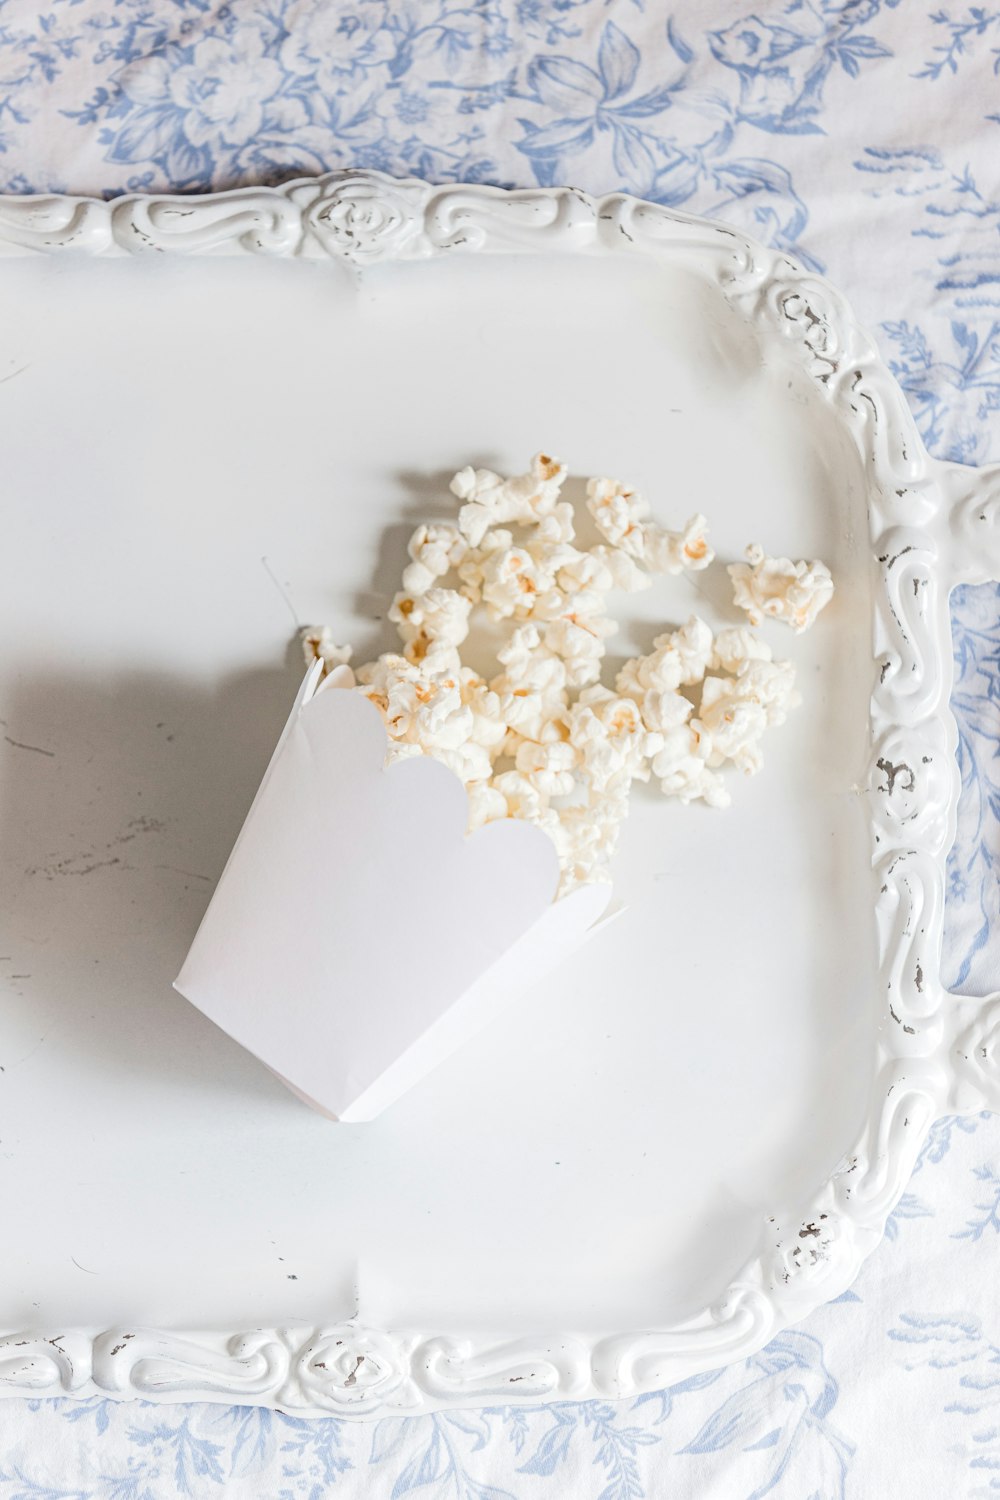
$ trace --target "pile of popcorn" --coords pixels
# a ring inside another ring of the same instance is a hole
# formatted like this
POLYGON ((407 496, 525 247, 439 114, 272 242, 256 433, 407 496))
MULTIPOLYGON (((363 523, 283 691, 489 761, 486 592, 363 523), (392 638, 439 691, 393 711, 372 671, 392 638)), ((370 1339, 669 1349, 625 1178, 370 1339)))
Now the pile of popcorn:
MULTIPOLYGON (((761 739, 798 701, 792 664, 774 660, 770 648, 743 625, 714 632, 697 616, 655 638, 651 653, 625 661, 610 687, 600 680, 608 641, 619 628, 608 612, 608 596, 615 590, 631 593, 650 587, 654 576, 701 572, 713 562, 705 516, 696 515, 678 532, 656 525, 641 494, 613 479, 595 478, 587 483, 586 505, 603 540, 587 549, 575 545, 574 506, 561 498, 567 466, 539 453, 527 473, 507 480, 488 470, 461 469, 450 485, 461 504, 456 522, 420 525, 409 542, 409 562, 389 613, 403 648, 341 675, 379 708, 390 739, 387 763, 426 753, 445 763, 467 785, 470 829, 506 816, 527 819, 548 832, 559 854, 562 894, 580 883, 606 880, 633 781, 656 780, 665 796, 722 807, 730 802, 724 767, 754 773, 762 766, 761 739), (497 671, 487 678, 463 663, 461 653, 476 608, 505 633, 495 652, 497 671)), ((765 617, 786 622, 797 632, 808 627, 833 594, 831 575, 823 564, 767 558, 760 546, 750 546, 744 563, 730 566, 735 602, 757 626, 765 617)), ((306 660, 321 658, 328 672, 352 656, 323 629, 304 631, 306 660)))

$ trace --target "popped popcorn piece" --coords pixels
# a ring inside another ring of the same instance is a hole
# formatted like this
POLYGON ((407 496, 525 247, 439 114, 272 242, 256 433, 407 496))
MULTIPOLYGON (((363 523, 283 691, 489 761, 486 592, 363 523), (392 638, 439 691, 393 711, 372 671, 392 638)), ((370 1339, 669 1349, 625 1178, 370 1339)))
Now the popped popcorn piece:
POLYGON ((564 501, 558 501, 551 510, 537 522, 533 537, 540 543, 548 544, 571 543, 575 537, 575 515, 572 503, 564 501))
POLYGON ((586 505, 604 539, 628 555, 640 559, 644 557, 645 547, 644 518, 649 515, 649 506, 642 495, 614 480, 606 478, 595 478, 588 481, 586 505))
POLYGON ((495 528, 484 533, 479 543, 468 547, 464 558, 457 570, 461 585, 461 592, 474 604, 480 603, 486 566, 490 557, 496 552, 501 552, 513 546, 513 533, 503 528, 495 528))
POLYGON ((606 650, 604 642, 618 630, 617 623, 604 613, 607 601, 603 592, 591 587, 569 592, 563 591, 539 613, 545 620, 543 642, 546 648, 561 658, 565 664, 567 686, 582 686, 597 680, 600 674, 600 665, 606 650))
POLYGON ((521 739, 527 738, 542 742, 554 714, 559 713, 566 703, 566 694, 552 696, 520 690, 502 698, 504 712, 508 726, 508 733, 501 754, 514 755, 521 739))
POLYGON ((576 748, 571 742, 558 739, 543 744, 522 737, 514 757, 516 770, 524 775, 545 796, 563 796, 571 794, 575 785, 575 771, 580 756, 576 748))
POLYGON ((492 762, 488 751, 471 740, 465 740, 450 746, 437 742, 431 747, 425 746, 425 752, 442 762, 462 781, 467 784, 478 784, 488 778, 492 770, 492 762))
POLYGON ((485 680, 466 667, 460 671, 460 690, 463 704, 471 710, 472 716, 471 739, 492 754, 499 752, 508 732, 502 709, 502 701, 500 695, 492 690, 485 680))
POLYGON ((699 721, 711 738, 710 765, 717 766, 728 760, 748 774, 756 773, 762 762, 760 742, 766 727, 786 721, 788 709, 798 700, 794 688, 794 669, 790 663, 751 658, 741 662, 735 677, 706 676, 702 685, 699 721))
POLYGON ((771 661, 773 653, 767 643, 759 639, 745 625, 725 628, 715 636, 713 653, 708 665, 712 668, 720 668, 728 672, 735 673, 743 661, 754 659, 771 661))
POLYGON ((507 770, 493 777, 493 787, 505 797, 508 816, 539 822, 547 809, 547 800, 544 794, 530 777, 518 770, 507 770))
POLYGON ((697 514, 688 520, 681 532, 675 532, 651 525, 643 527, 641 557, 646 566, 656 573, 675 575, 685 571, 702 571, 714 560, 715 554, 707 542, 708 521, 704 515, 697 514))
POLYGON ((735 604, 746 612, 752 625, 760 625, 766 617, 780 620, 788 624, 796 634, 810 627, 816 617, 832 598, 834 587, 829 569, 821 562, 793 561, 787 558, 768 558, 760 545, 755 543, 746 548, 746 562, 729 565, 727 570, 732 580, 735 604))
POLYGON ((644 723, 649 730, 664 734, 686 723, 693 711, 693 703, 680 692, 650 689, 645 691, 639 703, 640 709, 644 723))
POLYGON ((386 768, 401 761, 423 756, 425 752, 419 744, 407 741, 396 741, 390 740, 387 749, 385 760, 386 768))
MULTIPOLYGON (((634 782, 656 778, 665 797, 723 807, 731 801, 724 768, 753 773, 761 766, 763 737, 798 702, 792 664, 777 660, 746 626, 728 627, 715 635, 699 615, 654 637, 651 651, 623 662, 612 689, 600 680, 608 642, 618 628, 607 607, 612 590, 634 593, 651 585, 653 575, 699 571, 713 561, 705 516, 694 515, 679 532, 656 525, 641 494, 611 478, 590 479, 585 501, 603 540, 587 549, 576 544, 573 506, 560 497, 567 470, 557 459, 538 453, 525 474, 506 479, 488 470, 462 469, 450 485, 461 503, 457 524, 436 521, 416 528, 408 545, 409 562, 389 611, 403 647, 357 669, 354 686, 378 708, 390 739, 385 764, 428 754, 449 767, 467 785, 470 830, 507 816, 532 822, 552 837, 560 863, 560 895, 581 883, 610 880, 609 869, 634 782), (477 672, 461 660, 474 608, 490 621, 497 672, 477 672)), ((829 599, 833 584, 824 566, 767 558, 757 546, 748 550, 748 563, 731 566, 737 601, 752 618, 779 617, 802 630, 829 599)), ((302 632, 306 660, 322 659, 327 673, 352 657, 324 628, 302 632)))
POLYGON ((542 635, 537 625, 533 623, 515 628, 506 644, 497 650, 497 659, 505 671, 491 681, 490 686, 504 701, 511 696, 539 695, 550 702, 562 704, 567 683, 566 665, 561 658, 542 641, 542 635))
POLYGON ((642 705, 648 694, 655 692, 661 695, 661 705, 666 704, 680 686, 691 686, 701 682, 714 659, 715 649, 711 630, 699 616, 692 615, 684 626, 677 630, 660 635, 654 639, 653 650, 648 656, 627 661, 619 672, 616 681, 618 691, 634 698, 642 705))
POLYGON ((457 473, 451 483, 452 492, 464 503, 459 513, 458 526, 464 538, 473 546, 478 546, 486 532, 494 523, 507 521, 525 524, 540 520, 554 511, 567 473, 565 465, 543 453, 534 456, 528 473, 505 480, 491 471, 466 468, 457 473))
POLYGON ((573 596, 609 593, 614 585, 611 571, 604 557, 596 550, 592 552, 581 551, 567 544, 557 547, 547 547, 544 556, 548 569, 554 576, 559 592, 573 596))
POLYGON ((716 767, 728 760, 748 774, 756 772, 761 764, 760 740, 768 722, 765 706, 753 695, 743 693, 736 679, 707 677, 703 686, 697 726, 709 736, 708 764, 716 767))
POLYGON ((449 523, 432 523, 419 526, 412 535, 407 549, 412 562, 402 572, 402 589, 413 596, 423 594, 450 571, 458 567, 468 549, 466 541, 456 526, 449 523))
POLYGON ((617 695, 598 684, 582 693, 566 715, 569 742, 578 752, 584 776, 594 786, 603 790, 643 776, 645 760, 661 749, 661 737, 647 729, 638 704, 630 697, 617 695))
POLYGON ((387 617, 396 624, 399 636, 405 644, 405 656, 414 663, 423 661, 432 645, 436 643, 444 647, 457 648, 468 636, 471 601, 458 591, 434 586, 422 594, 396 593, 387 617))
POLYGON ((753 695, 764 705, 769 725, 778 725, 785 722, 789 710, 797 706, 802 701, 795 687, 795 669, 793 664, 787 661, 772 661, 752 657, 738 668, 737 679, 743 693, 753 695))
POLYGON ((503 793, 487 780, 469 782, 466 787, 469 799, 469 831, 473 831, 489 822, 508 817, 508 805, 503 793))
POLYGON ((324 677, 337 666, 348 664, 353 654, 353 648, 349 645, 337 645, 328 626, 308 627, 302 630, 301 637, 304 657, 307 665, 318 659, 324 662, 324 677))
POLYGON ((493 550, 483 561, 480 589, 480 596, 491 619, 500 620, 512 617, 523 619, 531 615, 538 597, 547 593, 554 587, 554 575, 545 568, 527 547, 512 546, 493 550))
POLYGON ((472 711, 462 704, 458 685, 453 677, 411 678, 399 674, 389 681, 385 717, 393 738, 412 740, 435 752, 455 750, 468 743, 472 725, 472 711))
POLYGON ((679 658, 682 672, 681 684, 692 685, 702 680, 712 658, 714 642, 712 631, 698 615, 691 615, 684 626, 665 637, 659 637, 655 645, 662 641, 676 651, 679 658))
MULTIPOLYGON (((387 652, 374 661, 363 665, 356 670, 356 677, 360 691, 377 707, 385 718, 388 707, 390 686, 399 678, 410 677, 415 681, 420 680, 421 669, 401 655, 387 652)), ((391 735, 393 729, 386 723, 391 735)))
POLYGON ((600 559, 607 567, 611 580, 612 587, 630 593, 642 591, 652 586, 653 580, 651 575, 632 557, 620 548, 601 544, 591 549, 591 555, 600 559))
POLYGON ((619 693, 633 697, 641 704, 647 691, 656 690, 665 693, 673 692, 681 686, 684 678, 684 666, 681 654, 674 646, 671 634, 655 637, 653 651, 644 657, 634 658, 627 661, 616 676, 615 686, 619 693))
POLYGON ((546 644, 563 659, 567 683, 568 688, 579 688, 595 682, 599 679, 601 662, 604 652, 601 639, 572 621, 555 622, 546 635, 546 644))
POLYGON ((670 731, 664 738, 664 743, 652 762, 652 773, 659 778, 663 793, 685 804, 695 800, 702 800, 715 807, 727 807, 732 799, 721 778, 708 768, 708 756, 711 752, 711 742, 707 732, 694 725, 684 724, 670 731))
POLYGON ((584 802, 560 809, 552 834, 562 868, 561 895, 578 885, 597 881, 611 883, 610 865, 617 843, 621 826, 628 812, 628 788, 620 787, 599 791, 590 789, 584 802))

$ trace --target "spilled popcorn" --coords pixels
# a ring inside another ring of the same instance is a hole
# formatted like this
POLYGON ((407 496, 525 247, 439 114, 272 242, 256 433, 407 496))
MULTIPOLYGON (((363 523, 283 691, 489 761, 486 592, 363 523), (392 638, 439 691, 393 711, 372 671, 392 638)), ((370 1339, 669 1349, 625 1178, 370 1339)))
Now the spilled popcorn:
MULTIPOLYGON (((506 816, 530 820, 550 834, 560 858, 562 894, 581 883, 610 880, 609 869, 633 782, 655 779, 665 796, 723 807, 732 800, 722 772, 729 765, 750 775, 761 768, 764 730, 781 723, 798 700, 791 663, 774 660, 770 648, 743 625, 714 632, 697 616, 655 638, 651 653, 625 661, 610 687, 600 680, 608 641, 619 628, 609 612, 609 594, 647 589, 655 576, 705 570, 714 560, 705 516, 695 514, 679 532, 656 525, 641 494, 611 478, 591 478, 586 487, 586 506, 603 540, 590 548, 577 547, 573 505, 561 498, 567 466, 539 453, 527 473, 506 479, 488 470, 460 469, 450 486, 460 503, 457 521, 418 526, 408 545, 409 560, 389 613, 402 645, 344 678, 378 707, 390 739, 387 762, 428 754, 446 764, 467 786, 470 830, 506 816), (484 677, 463 663, 461 654, 475 610, 502 631, 493 674, 484 677)), ((747 563, 730 566, 735 602, 756 626, 766 617, 785 621, 797 632, 808 627, 833 594, 833 582, 825 565, 769 558, 756 546, 747 549, 747 563)), ((302 632, 306 659, 322 659, 327 672, 350 661, 351 648, 336 645, 325 627, 302 632)))
POLYGON ((752 625, 759 625, 766 617, 787 622, 797 634, 808 628, 833 596, 833 582, 828 568, 822 562, 793 562, 788 558, 768 558, 759 544, 751 544, 745 551, 746 563, 731 564, 727 570, 732 580, 736 605, 745 611, 752 625))

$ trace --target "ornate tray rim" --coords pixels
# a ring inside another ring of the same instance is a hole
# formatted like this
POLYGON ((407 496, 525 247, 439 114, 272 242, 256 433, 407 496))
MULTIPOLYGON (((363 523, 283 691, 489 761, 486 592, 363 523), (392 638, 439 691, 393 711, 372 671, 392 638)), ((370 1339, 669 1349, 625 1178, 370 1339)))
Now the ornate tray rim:
POLYGON ((70 251, 88 255, 249 253, 275 257, 336 258, 359 268, 382 261, 475 252, 616 253, 698 261, 741 316, 779 330, 844 422, 866 467, 875 591, 872 745, 864 794, 870 806, 872 861, 878 876, 879 959, 883 996, 868 1121, 848 1154, 810 1200, 766 1218, 758 1246, 722 1297, 696 1317, 672 1327, 589 1340, 574 1334, 499 1342, 345 1325, 176 1334, 141 1328, 16 1331, 0 1337, 0 1391, 8 1395, 203 1400, 275 1406, 299 1415, 364 1417, 484 1404, 535 1404, 562 1399, 630 1397, 746 1356, 848 1286, 880 1238, 932 1122, 941 1114, 1000 1107, 1000 995, 974 1001, 948 994, 940 980, 945 870, 959 794, 955 723, 948 705, 952 674, 948 598, 952 585, 1000 576, 1000 466, 980 471, 932 460, 924 448, 902 392, 843 299, 828 282, 732 228, 618 194, 596 199, 570 187, 509 191, 478 186, 442 186, 349 170, 318 178, 199 197, 129 195, 109 202, 67 196, 0 198, 0 255, 70 251))

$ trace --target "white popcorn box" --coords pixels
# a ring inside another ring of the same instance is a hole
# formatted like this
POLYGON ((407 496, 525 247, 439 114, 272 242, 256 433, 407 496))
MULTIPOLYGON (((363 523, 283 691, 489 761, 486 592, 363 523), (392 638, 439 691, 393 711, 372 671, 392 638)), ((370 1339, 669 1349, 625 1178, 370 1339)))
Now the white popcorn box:
POLYGON ((322 663, 308 670, 293 709, 174 987, 265 1064, 300 1098, 332 1119, 349 1122, 370 1120, 500 1013, 506 1003, 580 944, 608 906, 608 886, 582 886, 555 901, 559 872, 556 850, 545 832, 523 821, 503 818, 467 834, 468 798, 455 774, 430 757, 414 757, 385 768, 387 737, 378 710, 362 695, 344 688, 351 674, 342 668, 321 681, 322 663))

